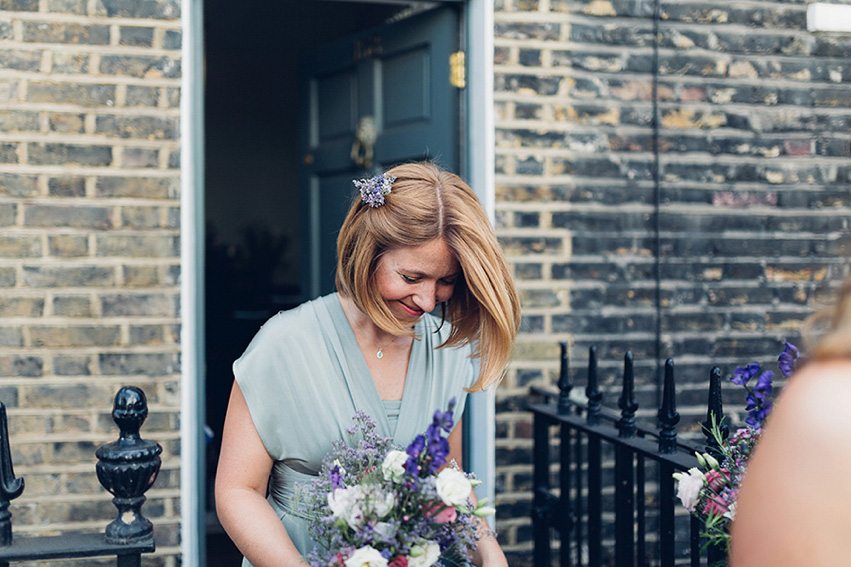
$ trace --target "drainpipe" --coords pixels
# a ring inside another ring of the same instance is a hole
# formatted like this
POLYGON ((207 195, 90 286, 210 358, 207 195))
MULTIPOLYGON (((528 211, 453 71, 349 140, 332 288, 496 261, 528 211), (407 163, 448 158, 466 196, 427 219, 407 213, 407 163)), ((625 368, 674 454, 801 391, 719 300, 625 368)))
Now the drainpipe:
POLYGON ((657 407, 661 406, 663 377, 662 370, 662 303, 661 282, 662 278, 661 253, 660 220, 661 187, 660 178, 660 156, 659 141, 660 117, 658 87, 659 79, 659 54, 661 9, 660 0, 654 0, 653 13, 653 45, 651 90, 653 115, 652 120, 652 142, 653 158, 652 165, 653 187, 653 205, 654 209, 653 220, 654 242, 655 312, 655 350, 657 385, 656 389, 657 407))

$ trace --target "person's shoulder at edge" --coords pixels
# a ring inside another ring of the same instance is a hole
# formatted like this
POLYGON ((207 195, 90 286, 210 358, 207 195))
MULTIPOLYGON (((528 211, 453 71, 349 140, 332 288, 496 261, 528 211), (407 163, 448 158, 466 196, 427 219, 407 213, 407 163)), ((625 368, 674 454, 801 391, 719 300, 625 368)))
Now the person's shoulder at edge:
POLYGON ((735 567, 808 565, 814 567, 842 564, 851 554, 851 485, 843 480, 851 475, 851 421, 847 418, 851 403, 851 360, 810 362, 795 373, 779 397, 751 460, 742 486, 733 528, 731 565, 735 567))
POLYGON ((829 361, 815 361, 805 365, 793 375, 777 398, 774 410, 767 420, 762 438, 754 457, 759 456, 761 447, 769 458, 795 452, 797 460, 804 459, 812 466, 832 466, 845 465, 851 468, 851 444, 847 443, 851 435, 851 420, 848 416, 851 411, 851 360, 833 360, 829 361))
POLYGON ((768 422, 768 428, 774 419, 793 420, 798 427, 809 429, 814 433, 820 432, 825 435, 833 435, 842 431, 851 431, 851 421, 846 417, 851 410, 851 359, 838 359, 836 360, 810 362, 798 370, 790 379, 778 398, 776 408, 768 422))

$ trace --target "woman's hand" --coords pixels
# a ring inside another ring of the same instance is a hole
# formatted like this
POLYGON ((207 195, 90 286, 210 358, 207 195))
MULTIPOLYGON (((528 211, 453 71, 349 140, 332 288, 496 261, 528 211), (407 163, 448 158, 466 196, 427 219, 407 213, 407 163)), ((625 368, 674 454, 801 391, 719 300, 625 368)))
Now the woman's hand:
POLYGON ((485 521, 481 519, 480 538, 477 546, 474 551, 472 560, 473 564, 479 567, 508 567, 507 560, 493 533, 489 529, 485 521))

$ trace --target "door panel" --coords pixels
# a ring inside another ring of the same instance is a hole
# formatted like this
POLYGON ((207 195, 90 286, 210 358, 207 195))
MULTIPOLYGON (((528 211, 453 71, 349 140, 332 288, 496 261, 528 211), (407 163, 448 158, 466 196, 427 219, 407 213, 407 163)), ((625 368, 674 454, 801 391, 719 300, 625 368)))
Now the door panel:
POLYGON ((318 142, 327 142, 339 137, 348 135, 351 131, 351 125, 355 119, 357 100, 357 69, 352 67, 316 79, 316 107, 323 110, 316 113, 318 132, 318 142))
POLYGON ((429 93, 426 87, 430 82, 429 71, 429 53, 427 49, 419 49, 384 60, 381 67, 382 95, 384 114, 384 128, 389 130, 411 124, 413 122, 427 122, 430 118, 430 108, 429 93))
POLYGON ((336 234, 356 193, 351 180, 370 176, 400 162, 430 159, 449 169, 457 170, 459 141, 459 91, 450 85, 449 55, 458 49, 458 15, 456 6, 443 6, 400 21, 378 27, 329 43, 309 55, 303 63, 303 97, 306 102, 301 129, 303 156, 301 176, 303 218, 308 219, 302 231, 302 266, 304 300, 333 291, 336 234), (351 158, 359 119, 365 116, 374 117, 377 135, 370 168, 357 165, 351 158))

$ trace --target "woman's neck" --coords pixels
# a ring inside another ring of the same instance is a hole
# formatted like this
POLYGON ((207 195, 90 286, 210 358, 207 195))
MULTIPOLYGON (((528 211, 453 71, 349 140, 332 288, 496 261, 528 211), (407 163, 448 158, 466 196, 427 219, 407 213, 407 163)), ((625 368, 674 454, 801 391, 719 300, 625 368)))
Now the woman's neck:
POLYGON ((358 308, 352 299, 346 295, 339 294, 339 298, 345 315, 354 333, 367 341, 379 346, 393 340, 397 337, 376 325, 368 315, 358 308))

